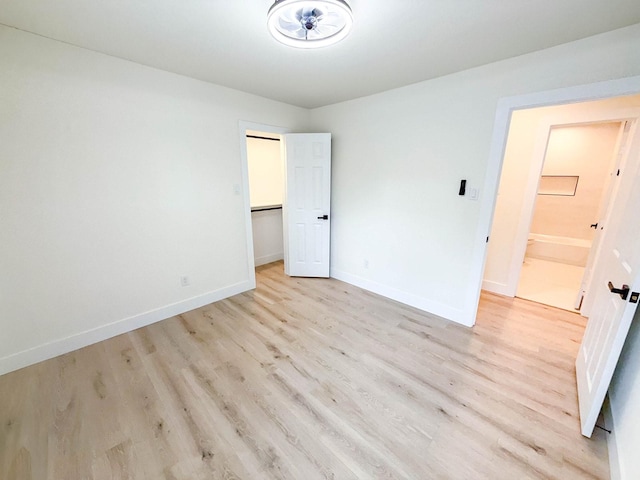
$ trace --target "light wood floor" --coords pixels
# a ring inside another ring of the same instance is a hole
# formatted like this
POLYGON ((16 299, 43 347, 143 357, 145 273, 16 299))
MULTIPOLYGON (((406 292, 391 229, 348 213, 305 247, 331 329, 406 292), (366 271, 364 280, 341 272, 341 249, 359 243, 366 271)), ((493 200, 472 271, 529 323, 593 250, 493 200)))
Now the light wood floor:
POLYGON ((590 440, 580 437, 573 363, 584 327, 580 316, 522 300, 483 294, 477 325, 472 330, 458 326, 335 280, 286 278, 279 263, 259 268, 257 289, 75 352, 0 377, 0 479, 66 480, 85 479, 296 479, 559 479, 608 478, 606 442, 601 430, 590 440))

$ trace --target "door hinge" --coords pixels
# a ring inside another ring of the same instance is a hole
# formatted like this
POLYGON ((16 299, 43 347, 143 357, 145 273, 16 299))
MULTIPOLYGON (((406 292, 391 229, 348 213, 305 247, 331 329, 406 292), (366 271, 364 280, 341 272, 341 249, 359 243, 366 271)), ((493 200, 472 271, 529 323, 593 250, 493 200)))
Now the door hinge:
POLYGON ((489 240, 489 236, 487 236, 486 238, 486 242, 487 244, 489 240))
POLYGON ((619 176, 620 174, 620 169, 618 169, 617 172, 616 176, 619 176))

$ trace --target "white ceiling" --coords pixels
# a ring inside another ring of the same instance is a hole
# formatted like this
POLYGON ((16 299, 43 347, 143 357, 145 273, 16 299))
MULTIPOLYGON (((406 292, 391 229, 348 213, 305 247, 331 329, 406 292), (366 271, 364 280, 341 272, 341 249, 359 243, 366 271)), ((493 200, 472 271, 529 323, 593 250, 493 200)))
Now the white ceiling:
POLYGON ((348 0, 354 12, 355 22, 352 34, 340 44, 315 51, 293 49, 280 44, 271 38, 266 29, 266 13, 273 0, 0 0, 0 23, 103 53, 292 104, 310 108, 352 99, 560 44, 640 22, 640 0, 348 0))

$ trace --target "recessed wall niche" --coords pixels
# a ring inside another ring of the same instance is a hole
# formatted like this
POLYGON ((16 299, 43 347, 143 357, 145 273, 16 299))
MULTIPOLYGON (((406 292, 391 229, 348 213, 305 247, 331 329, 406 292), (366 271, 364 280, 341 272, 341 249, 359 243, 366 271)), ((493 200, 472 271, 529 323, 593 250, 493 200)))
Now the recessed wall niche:
POLYGON ((538 191, 538 195, 569 196, 575 196, 578 184, 579 176, 571 176, 541 175, 538 191))

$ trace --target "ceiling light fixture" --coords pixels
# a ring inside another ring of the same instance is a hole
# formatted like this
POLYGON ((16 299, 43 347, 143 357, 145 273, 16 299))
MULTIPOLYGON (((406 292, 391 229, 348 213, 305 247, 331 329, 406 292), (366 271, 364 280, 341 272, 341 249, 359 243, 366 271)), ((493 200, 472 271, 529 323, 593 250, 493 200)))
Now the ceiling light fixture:
POLYGON ((353 22, 353 17, 351 9, 345 0, 276 0, 269 10, 267 19, 268 29, 274 38, 285 45, 301 48, 318 48, 334 44, 345 38, 350 32, 353 22))

